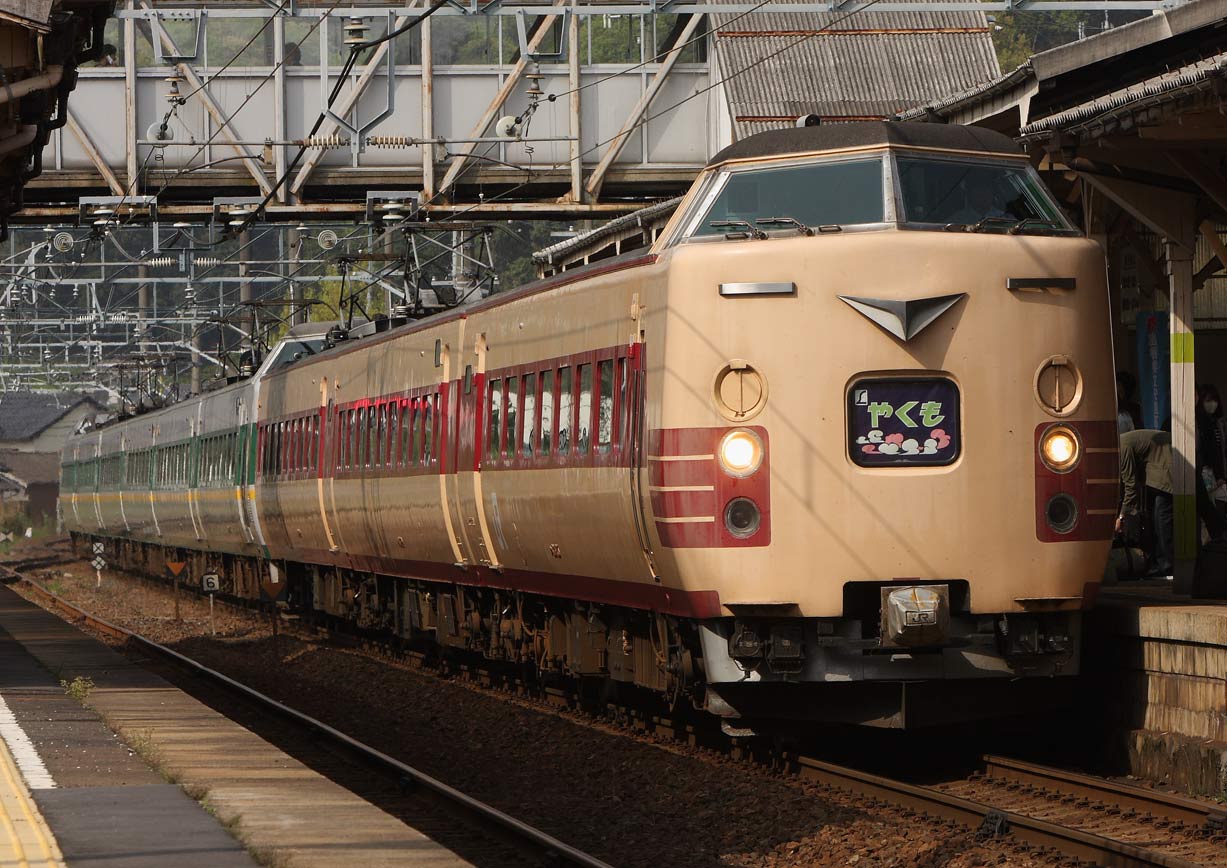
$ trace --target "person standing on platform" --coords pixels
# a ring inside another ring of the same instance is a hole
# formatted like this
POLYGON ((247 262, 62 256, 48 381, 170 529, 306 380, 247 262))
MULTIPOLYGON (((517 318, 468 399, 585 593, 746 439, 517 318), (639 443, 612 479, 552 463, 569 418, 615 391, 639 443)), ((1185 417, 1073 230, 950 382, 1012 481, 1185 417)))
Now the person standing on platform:
POLYGON ((1120 437, 1119 470, 1122 488, 1121 508, 1116 523, 1116 530, 1123 535, 1127 543, 1134 544, 1142 539, 1143 497, 1150 512, 1153 544, 1148 554, 1148 575, 1170 575, 1174 566, 1172 461, 1171 436, 1169 432, 1151 429, 1139 429, 1126 432, 1120 437))
POLYGON ((1219 392, 1214 384, 1204 384, 1199 389, 1200 393, 1196 413, 1197 447, 1199 469, 1211 499, 1217 511, 1222 515, 1227 497, 1227 423, 1224 419, 1219 392))
POLYGON ((1116 377, 1116 387, 1118 403, 1118 413, 1117 420, 1118 434, 1122 434, 1142 427, 1142 417, 1140 404, 1135 400, 1136 382, 1133 376, 1127 371, 1118 371, 1116 377))

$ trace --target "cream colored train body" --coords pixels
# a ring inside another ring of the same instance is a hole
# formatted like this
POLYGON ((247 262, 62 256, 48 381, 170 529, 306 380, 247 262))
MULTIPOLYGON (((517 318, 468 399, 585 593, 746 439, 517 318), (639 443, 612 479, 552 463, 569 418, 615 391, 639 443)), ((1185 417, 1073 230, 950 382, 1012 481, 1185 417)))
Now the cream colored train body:
MULTIPOLYGON (((120 492, 121 513, 102 491, 72 491, 64 513, 82 536, 109 537, 144 565, 171 555, 222 575, 232 593, 278 595, 292 607, 593 682, 632 684, 692 701, 747 728, 782 718, 826 718, 894 725, 987 714, 1042 699, 1051 676, 1078 672, 1079 617, 1102 572, 1115 512, 1116 443, 1103 252, 1072 230, 1009 140, 983 131, 923 125, 858 124, 763 134, 737 144, 712 160, 652 248, 569 270, 463 309, 325 348, 291 364, 269 363, 252 382, 217 393, 236 408, 224 426, 237 432, 226 498, 252 501, 255 513, 207 512, 208 494, 192 475, 181 494, 193 510, 150 491, 120 492), (257 405, 257 428, 244 427, 241 397, 257 405)), ((181 417, 207 432, 206 397, 83 436, 65 477, 89 480, 86 443, 107 461, 145 429, 162 430, 181 417)))

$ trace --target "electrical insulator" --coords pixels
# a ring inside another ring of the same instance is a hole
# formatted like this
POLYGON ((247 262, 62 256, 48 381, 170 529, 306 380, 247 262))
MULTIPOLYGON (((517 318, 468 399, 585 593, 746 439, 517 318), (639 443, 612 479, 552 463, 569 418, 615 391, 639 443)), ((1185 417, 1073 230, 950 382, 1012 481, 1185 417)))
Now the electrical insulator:
POLYGON ((203 256, 204 257, 199 256, 194 259, 195 266, 207 268, 215 266, 220 263, 220 259, 217 257, 203 256))
POLYGON ((158 257, 150 257, 144 260, 143 264, 150 267, 169 267, 175 264, 176 258, 169 256, 160 256, 158 257))
POLYGON ((343 26, 344 36, 344 44, 348 46, 353 46, 360 45, 367 41, 366 33, 368 28, 365 19, 358 17, 350 17, 343 26))
POLYGON ((294 141, 295 144, 301 147, 306 147, 322 149, 332 149, 344 147, 348 147, 350 143, 349 139, 343 136, 334 134, 325 136, 312 136, 294 141))
POLYGON ((367 138, 367 146, 379 148, 401 148, 410 147, 418 143, 411 138, 406 136, 371 136, 367 138))

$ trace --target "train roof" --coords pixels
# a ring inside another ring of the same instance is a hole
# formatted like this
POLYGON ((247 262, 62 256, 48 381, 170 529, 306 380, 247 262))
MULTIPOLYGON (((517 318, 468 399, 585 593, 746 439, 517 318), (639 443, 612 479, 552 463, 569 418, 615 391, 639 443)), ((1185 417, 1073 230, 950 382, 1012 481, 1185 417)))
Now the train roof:
POLYGON ((1006 135, 982 128, 959 125, 888 121, 866 121, 772 130, 752 135, 730 145, 711 158, 708 165, 714 166, 729 160, 779 156, 795 153, 808 153, 877 146, 918 147, 1015 155, 1021 154, 1019 147, 1006 135))

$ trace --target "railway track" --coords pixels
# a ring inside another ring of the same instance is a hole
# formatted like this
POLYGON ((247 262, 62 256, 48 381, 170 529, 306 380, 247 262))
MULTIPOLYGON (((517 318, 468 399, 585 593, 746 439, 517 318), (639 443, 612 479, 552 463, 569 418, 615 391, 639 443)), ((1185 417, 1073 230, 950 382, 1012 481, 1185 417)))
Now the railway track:
MULTIPOLYGON (((1041 765, 987 754, 983 759, 984 764, 983 777, 1034 789, 1060 797, 1109 806, 1114 810, 1139 813, 1159 822, 1181 824, 1205 836, 1212 836, 1221 841, 1227 841, 1227 807, 1183 796, 1041 765)), ((1227 848, 1223 859, 1227 862, 1227 848)))
MULTIPOLYGON (((782 765, 799 777, 884 803, 906 812, 917 812, 974 830, 979 839, 998 837, 1019 842, 1025 847, 1048 851, 1079 863, 1114 868, 1200 868, 1227 863, 1227 847, 1220 861, 1189 861, 1179 856, 1000 808, 986 802, 896 780, 802 756, 792 756, 782 765)), ((996 756, 985 756, 983 771, 972 777, 997 781, 1004 786, 1041 789, 1078 802, 1094 803, 1113 813, 1136 812, 1155 817, 1161 825, 1183 825, 1218 841, 1223 839, 1225 817, 1213 805, 1182 797, 996 756)), ((34 581, 14 572, 12 576, 30 587, 49 606, 112 635, 206 675, 270 705, 279 714, 305 720, 344 747, 371 751, 371 764, 397 775, 410 768, 379 752, 366 748, 338 731, 297 712, 140 635, 97 618, 62 599, 34 581)), ((685 740, 689 729, 663 719, 650 724, 654 731, 685 740)), ((494 682, 467 666, 459 667, 469 677, 492 686, 494 682)), ((546 705, 556 705, 567 700, 560 694, 545 698, 546 705)), ((597 862, 559 861, 561 865, 604 864, 597 862)), ((445 791, 456 792, 440 782, 427 778, 445 791)))
POLYGON ((523 854, 525 863, 553 868, 613 868, 608 863, 587 854, 386 754, 359 741, 317 719, 306 715, 188 657, 123 627, 100 618, 68 602, 40 584, 7 567, 0 566, 0 580, 21 582, 37 596, 49 610, 56 611, 71 621, 112 637, 149 656, 166 661, 205 679, 211 684, 309 732, 333 751, 341 753, 382 775, 390 777, 401 790, 424 796, 478 831, 504 843, 509 843, 523 854))

